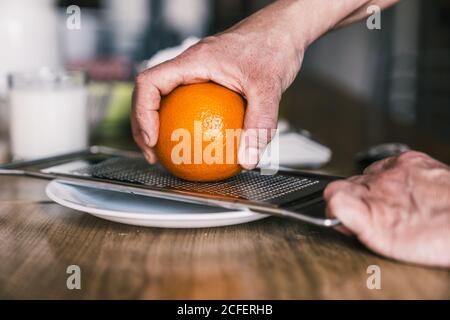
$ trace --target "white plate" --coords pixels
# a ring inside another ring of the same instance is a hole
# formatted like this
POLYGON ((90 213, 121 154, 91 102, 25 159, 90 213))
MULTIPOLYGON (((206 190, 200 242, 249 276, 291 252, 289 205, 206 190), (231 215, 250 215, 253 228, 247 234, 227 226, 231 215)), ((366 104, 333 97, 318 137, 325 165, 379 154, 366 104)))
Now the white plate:
POLYGON ((66 207, 91 214, 103 219, 132 225, 154 227, 179 228, 193 228, 225 226, 239 224, 261 219, 268 216, 252 212, 250 210, 234 211, 221 208, 155 198, 93 188, 70 185, 54 180, 47 185, 46 193, 49 198, 59 204, 66 207))

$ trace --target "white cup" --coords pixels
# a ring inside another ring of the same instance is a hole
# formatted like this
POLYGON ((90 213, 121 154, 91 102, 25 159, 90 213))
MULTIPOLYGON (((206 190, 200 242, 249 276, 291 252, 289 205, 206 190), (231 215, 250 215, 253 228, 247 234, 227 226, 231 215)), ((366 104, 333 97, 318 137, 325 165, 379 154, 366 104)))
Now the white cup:
POLYGON ((80 72, 58 71, 52 71, 48 69, 43 69, 37 72, 17 73, 9 75, 9 108, 11 153, 14 160, 27 160, 51 156, 84 149, 88 146, 87 93, 84 74, 80 72))

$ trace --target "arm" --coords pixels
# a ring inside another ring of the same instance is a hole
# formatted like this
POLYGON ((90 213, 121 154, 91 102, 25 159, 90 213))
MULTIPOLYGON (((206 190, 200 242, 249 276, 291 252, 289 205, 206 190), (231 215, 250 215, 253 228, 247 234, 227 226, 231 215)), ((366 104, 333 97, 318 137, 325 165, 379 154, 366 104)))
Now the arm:
MULTIPOLYGON (((179 85, 207 81, 213 81, 240 93, 247 98, 247 107, 243 129, 276 129, 278 113, 278 106, 282 93, 290 86, 300 69, 304 53, 308 45, 325 33, 340 25, 364 16, 366 6, 373 3, 390 4, 394 0, 380 0, 375 2, 368 0, 280 0, 275 2, 222 33, 204 39, 174 59, 159 65, 142 73, 137 77, 133 100, 132 121, 133 136, 149 162, 153 163, 157 160, 152 149, 157 142, 159 126, 158 111, 161 95, 165 95, 179 85)), ((255 167, 266 146, 267 140, 257 136, 250 136, 245 145, 241 142, 238 158, 244 168, 251 169, 255 167)))

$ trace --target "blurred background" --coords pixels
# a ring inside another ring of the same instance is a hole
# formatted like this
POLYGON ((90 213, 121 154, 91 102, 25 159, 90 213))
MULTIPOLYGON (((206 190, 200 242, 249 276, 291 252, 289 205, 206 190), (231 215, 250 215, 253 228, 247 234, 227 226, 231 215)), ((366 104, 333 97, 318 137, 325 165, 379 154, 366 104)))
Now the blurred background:
MULTIPOLYGON (((450 1, 404 0, 398 5, 381 13, 381 30, 368 30, 365 21, 335 31, 325 36, 312 45, 307 52, 300 75, 283 97, 280 116, 289 120, 293 127, 307 129, 317 140, 333 149, 333 160, 350 171, 356 153, 369 147, 384 142, 402 142, 413 148, 425 151, 449 164, 450 157, 450 1)), ((271 2, 264 0, 83 0, 74 1, 55 0, 0 0, 0 155, 0 160, 7 161, 10 147, 8 135, 11 124, 8 108, 8 73, 25 72, 42 68, 81 70, 87 74, 89 133, 89 143, 103 144, 124 148, 136 148, 131 141, 129 122, 129 112, 133 78, 149 58, 162 49, 178 45, 189 36, 201 37, 221 31, 271 2), (79 7, 79 29, 73 19, 77 13, 79 7)))

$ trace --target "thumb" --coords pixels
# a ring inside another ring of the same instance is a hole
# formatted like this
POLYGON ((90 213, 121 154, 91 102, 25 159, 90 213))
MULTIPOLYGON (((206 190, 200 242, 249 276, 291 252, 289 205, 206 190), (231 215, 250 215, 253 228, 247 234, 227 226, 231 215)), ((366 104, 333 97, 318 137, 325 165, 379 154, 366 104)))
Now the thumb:
POLYGON ((256 167, 263 154, 266 147, 274 135, 277 127, 278 111, 280 98, 277 96, 255 94, 247 96, 248 103, 245 115, 244 124, 244 129, 241 135, 238 154, 238 161, 244 169, 251 170, 256 167))

